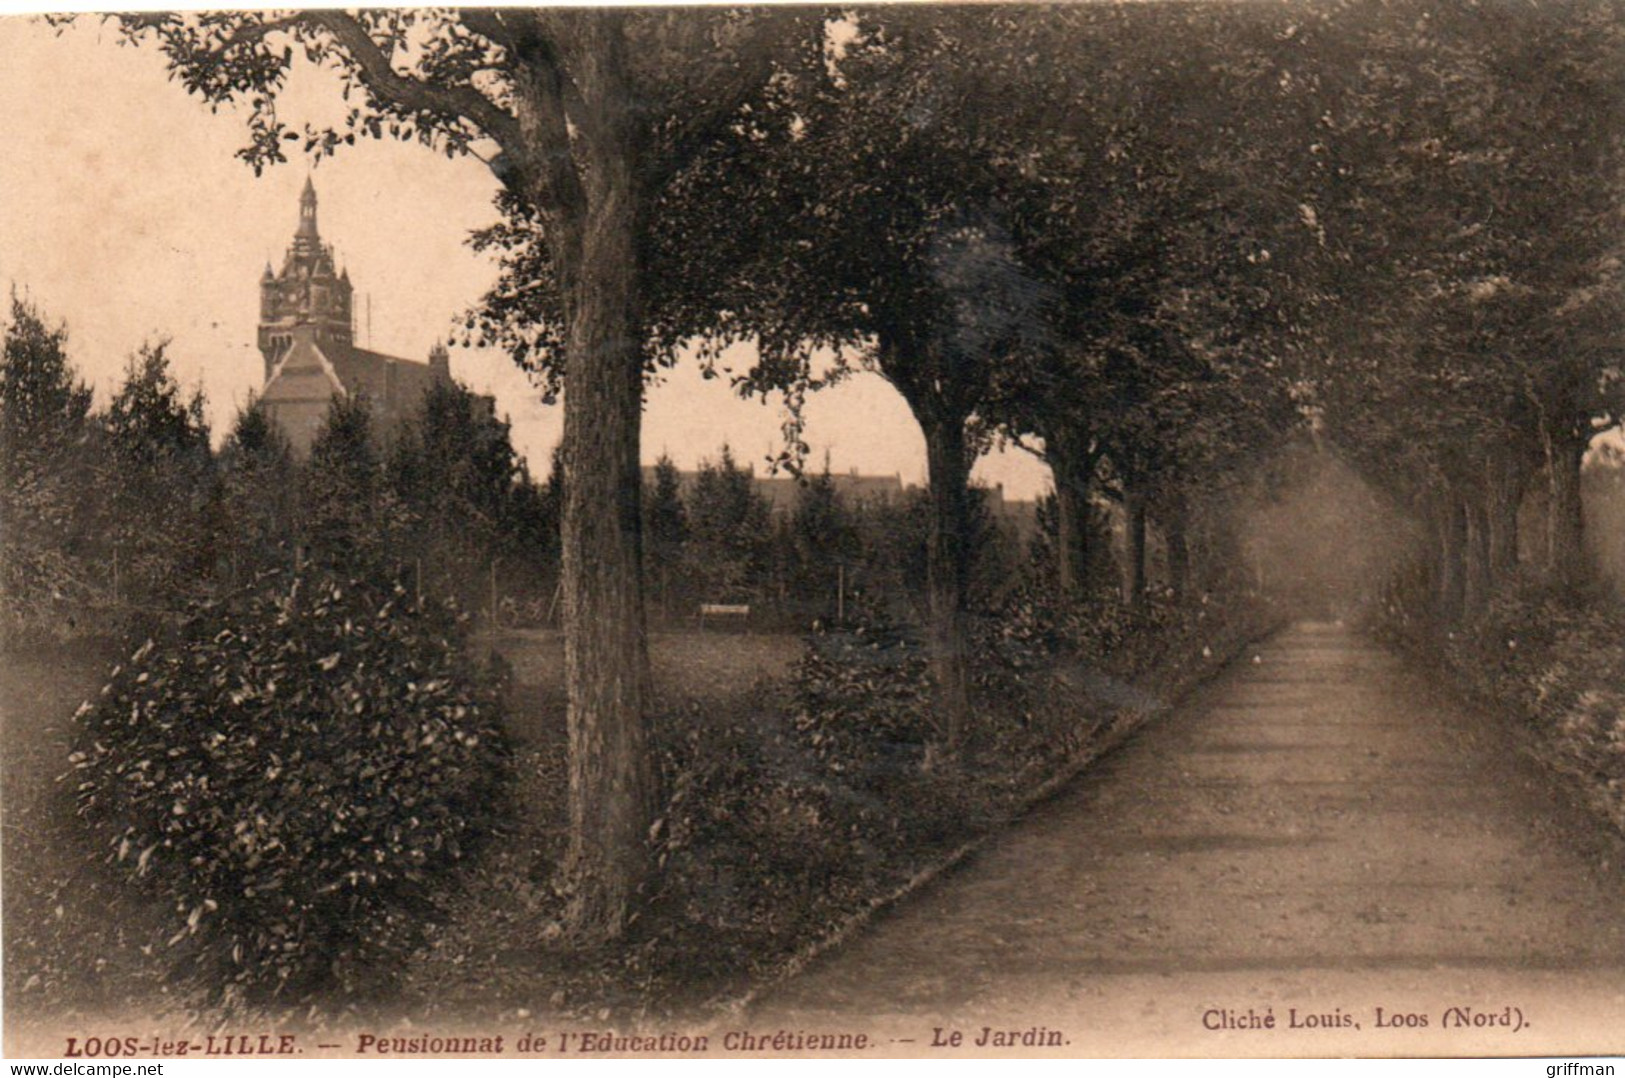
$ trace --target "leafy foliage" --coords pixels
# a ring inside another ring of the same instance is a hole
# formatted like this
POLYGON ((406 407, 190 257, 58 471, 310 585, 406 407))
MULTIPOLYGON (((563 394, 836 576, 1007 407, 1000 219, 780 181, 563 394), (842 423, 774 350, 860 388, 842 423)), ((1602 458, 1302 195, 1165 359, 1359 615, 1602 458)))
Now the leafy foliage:
POLYGON ((201 390, 187 397, 170 372, 167 341, 144 345, 129 362, 124 380, 103 418, 106 451, 99 459, 104 553, 120 565, 119 600, 140 612, 174 611, 201 593, 218 569, 218 485, 201 390))
POLYGON ((6 532, 0 546, 0 641, 42 630, 60 620, 54 608, 89 598, 97 585, 87 561, 93 523, 86 512, 86 489, 90 487, 94 428, 88 419, 92 391, 75 378, 65 355, 66 328, 49 326, 35 307, 14 296, 0 361, 0 519, 6 532))
POLYGON ((507 750, 496 686, 467 658, 455 615, 441 607, 414 609, 402 589, 320 572, 302 576, 272 575, 235 597, 201 605, 178 632, 146 642, 114 670, 100 697, 80 709, 71 758, 80 812, 94 827, 112 869, 172 905, 176 976, 230 1003, 298 1002, 328 991, 351 995, 394 973, 484 837, 506 813, 507 750))
POLYGON ((703 463, 686 500, 686 548, 694 578, 701 595, 713 601, 738 602, 761 598, 769 569, 769 506, 755 490, 751 473, 740 467, 725 444, 716 460, 703 463))
POLYGON ((710 968, 747 965, 773 954, 782 940, 818 931, 823 901, 840 895, 853 878, 875 870, 877 857, 870 840, 879 814, 873 801, 868 803, 822 773, 782 718, 776 694, 758 690, 747 694, 744 708, 721 717, 694 707, 663 717, 660 755, 669 796, 656 825, 657 859, 661 869, 650 909, 658 925, 650 961, 660 966, 701 957, 710 968))
POLYGON ((1614 599, 1599 590, 1580 594, 1555 582, 1527 578, 1500 591, 1477 616, 1459 625, 1441 640, 1428 619, 1416 615, 1416 591, 1395 590, 1394 601, 1372 626, 1403 646, 1426 648, 1470 690, 1498 708, 1507 708, 1530 724, 1546 762, 1575 779, 1589 804, 1618 830, 1625 831, 1625 672, 1625 617, 1614 599))
POLYGON ((827 769, 862 787, 881 786, 917 767, 934 730, 930 704, 933 694, 924 650, 914 636, 882 614, 860 612, 841 625, 818 625, 808 639, 805 653, 795 669, 794 726, 827 769))

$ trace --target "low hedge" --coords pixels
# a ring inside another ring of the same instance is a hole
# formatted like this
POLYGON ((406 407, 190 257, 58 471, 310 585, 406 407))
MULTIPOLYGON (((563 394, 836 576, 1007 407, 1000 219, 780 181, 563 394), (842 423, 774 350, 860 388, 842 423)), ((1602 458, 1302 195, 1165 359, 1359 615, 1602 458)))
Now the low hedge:
POLYGON ((1591 808, 1625 836, 1625 606, 1603 591, 1551 587, 1536 579, 1518 579, 1495 594, 1476 615, 1459 624, 1441 625, 1427 615, 1425 580, 1416 575, 1398 580, 1368 627, 1385 642, 1444 666, 1464 689, 1490 704, 1522 718, 1538 740, 1539 754, 1556 770, 1578 781, 1591 808))
POLYGON ((1560 770, 1584 783, 1588 801, 1625 835, 1625 609, 1606 595, 1564 593, 1530 583, 1498 595, 1480 616, 1447 636, 1443 650, 1446 661, 1470 688, 1501 703, 1511 705, 1531 723, 1547 749, 1547 756, 1560 770))

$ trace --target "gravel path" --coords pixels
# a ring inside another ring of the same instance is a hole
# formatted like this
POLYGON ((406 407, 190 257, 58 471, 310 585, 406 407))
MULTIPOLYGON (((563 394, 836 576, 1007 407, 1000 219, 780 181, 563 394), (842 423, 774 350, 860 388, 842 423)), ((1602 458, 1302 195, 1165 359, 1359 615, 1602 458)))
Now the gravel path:
POLYGON ((1427 677, 1337 626, 1310 624, 1275 637, 1176 712, 1154 723, 1052 801, 756 1007, 750 1029, 871 1030, 895 1054, 986 1054, 1008 1050, 1068 1055, 1548 1055, 1625 1052, 1625 887, 1606 838, 1558 792, 1501 719, 1473 713, 1437 690, 1427 677), (1009 1047, 984 1029, 1016 1032, 1009 1047))

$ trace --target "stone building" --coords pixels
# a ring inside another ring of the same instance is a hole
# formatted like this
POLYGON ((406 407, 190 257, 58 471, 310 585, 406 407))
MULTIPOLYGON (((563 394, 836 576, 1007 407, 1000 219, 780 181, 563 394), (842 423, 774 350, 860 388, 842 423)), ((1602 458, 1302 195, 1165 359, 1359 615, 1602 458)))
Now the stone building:
POLYGON ((437 381, 450 380, 449 359, 445 346, 436 343, 425 363, 389 356, 354 346, 353 290, 347 271, 337 269, 332 247, 321 240, 317 224, 317 195, 308 178, 300 199, 299 224, 278 273, 267 263, 260 284, 260 319, 257 342, 264 360, 265 383, 260 397, 268 415, 284 430, 298 456, 306 456, 325 420, 334 395, 362 395, 372 406, 376 428, 384 437, 415 410, 427 389, 437 381))

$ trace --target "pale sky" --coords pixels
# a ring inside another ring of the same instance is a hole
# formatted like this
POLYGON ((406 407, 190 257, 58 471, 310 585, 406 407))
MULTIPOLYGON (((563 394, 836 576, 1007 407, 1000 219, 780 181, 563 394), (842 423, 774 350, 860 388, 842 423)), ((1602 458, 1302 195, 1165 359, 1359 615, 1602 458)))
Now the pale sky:
MULTIPOLYGON (((246 142, 242 116, 227 109, 215 115, 168 77, 156 50, 119 46, 115 31, 86 16, 65 34, 20 17, 0 17, 0 109, 6 136, 0 151, 0 285, 28 294, 51 318, 68 322, 71 358, 103 403, 116 386, 127 358, 146 339, 169 337, 174 370, 185 387, 202 386, 219 432, 264 374, 255 342, 259 276, 267 259, 277 266, 297 224, 297 197, 308 173, 318 189, 320 230, 348 269, 356 291, 357 344, 421 361, 495 278, 496 266, 464 243, 469 231, 495 221, 495 180, 478 159, 449 160, 415 144, 367 141, 315 166, 299 157, 258 177, 233 154, 246 142)), ((664 451, 688 468, 729 442, 742 462, 762 463, 781 444, 778 402, 740 401, 722 381, 705 381, 686 362, 650 391, 642 441, 647 462, 664 451)), ((807 435, 816 463, 828 452, 833 467, 924 482, 924 441, 900 397, 876 375, 865 374, 811 399, 807 435)), ((453 349, 452 373, 476 389, 492 393, 513 425, 515 442, 541 477, 561 428, 561 408, 542 405, 525 377, 501 352, 453 349)), ((341 106, 327 74, 306 69, 296 76, 278 107, 291 126, 318 121, 341 106)), ((1048 471, 1026 454, 1015 452, 981 461, 976 477, 1005 486, 1007 497, 1033 498, 1049 486, 1048 471)))

